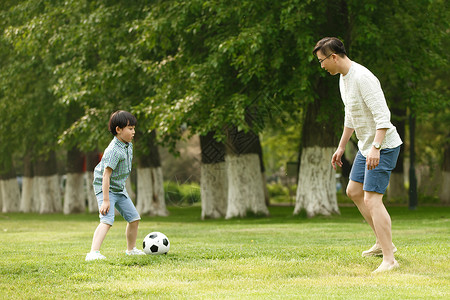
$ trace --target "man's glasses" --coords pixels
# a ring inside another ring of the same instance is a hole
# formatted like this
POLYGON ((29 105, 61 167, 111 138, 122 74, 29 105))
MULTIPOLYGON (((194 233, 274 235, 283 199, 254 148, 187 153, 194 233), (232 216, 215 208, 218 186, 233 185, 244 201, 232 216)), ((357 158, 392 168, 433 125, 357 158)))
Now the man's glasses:
POLYGON ((335 53, 332 53, 330 54, 326 57, 322 59, 319 60, 319 63, 322 64, 322 62, 329 58, 330 56, 334 54, 335 53))

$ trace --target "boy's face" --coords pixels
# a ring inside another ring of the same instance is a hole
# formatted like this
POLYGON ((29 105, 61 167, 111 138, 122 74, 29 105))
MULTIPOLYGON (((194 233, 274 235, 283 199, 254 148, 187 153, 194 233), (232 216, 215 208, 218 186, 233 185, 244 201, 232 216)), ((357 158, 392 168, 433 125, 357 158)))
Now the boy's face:
POLYGON ((132 141, 135 134, 135 126, 132 126, 128 125, 127 127, 121 128, 117 126, 116 130, 117 134, 116 137, 120 140, 125 143, 129 143, 132 141))

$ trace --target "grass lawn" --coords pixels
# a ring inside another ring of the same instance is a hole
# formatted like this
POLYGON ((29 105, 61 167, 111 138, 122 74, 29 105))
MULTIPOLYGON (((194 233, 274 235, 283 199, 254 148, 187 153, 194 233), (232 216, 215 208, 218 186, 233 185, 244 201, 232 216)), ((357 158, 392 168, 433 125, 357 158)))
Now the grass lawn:
POLYGON ((0 299, 259 299, 450 299, 449 219, 450 207, 420 207, 412 212, 406 207, 388 207, 393 223, 394 242, 398 249, 396 256, 401 269, 385 274, 371 275, 381 262, 381 258, 362 258, 361 252, 371 247, 375 241, 370 230, 355 207, 341 207, 341 216, 307 218, 292 216, 293 207, 270 207, 272 217, 225 220, 201 220, 199 206, 169 208, 171 216, 167 218, 155 217, 142 217, 138 239, 139 249, 145 235, 152 231, 161 231, 170 238, 171 249, 167 256, 125 257, 125 223, 119 215, 102 246, 102 252, 108 260, 85 263, 85 256, 89 249, 93 232, 99 222, 96 215, 74 215, 0 214, 0 299))

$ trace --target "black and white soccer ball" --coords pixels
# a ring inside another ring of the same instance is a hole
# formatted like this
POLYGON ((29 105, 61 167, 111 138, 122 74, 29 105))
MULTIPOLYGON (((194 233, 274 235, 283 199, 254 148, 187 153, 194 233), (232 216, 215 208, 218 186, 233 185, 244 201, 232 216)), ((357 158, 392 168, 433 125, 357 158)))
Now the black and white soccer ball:
POLYGON ((159 232, 151 232, 144 238, 143 243, 143 251, 147 254, 157 255, 160 254, 167 254, 170 248, 170 243, 168 238, 163 233, 159 232))

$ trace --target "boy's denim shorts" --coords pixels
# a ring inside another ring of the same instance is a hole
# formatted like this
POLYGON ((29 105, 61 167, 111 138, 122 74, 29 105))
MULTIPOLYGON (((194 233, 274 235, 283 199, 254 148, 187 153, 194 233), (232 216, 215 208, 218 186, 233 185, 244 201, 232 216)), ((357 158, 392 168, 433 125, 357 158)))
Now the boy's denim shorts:
POLYGON ((376 193, 384 194, 388 186, 392 170, 395 168, 400 150, 400 146, 389 149, 380 149, 380 160, 379 164, 375 169, 367 170, 366 159, 359 150, 356 156, 350 173, 350 179, 356 182, 363 183, 363 191, 378 192, 376 193))
MULTIPOLYGON (((114 207, 119 212, 128 223, 130 223, 141 219, 141 218, 134 205, 132 201, 126 192, 113 192, 109 191, 110 208, 107 214, 103 215, 99 212, 100 222, 113 226, 114 221, 115 213, 114 207)), ((96 194, 99 210, 103 202, 103 192, 96 194)))

